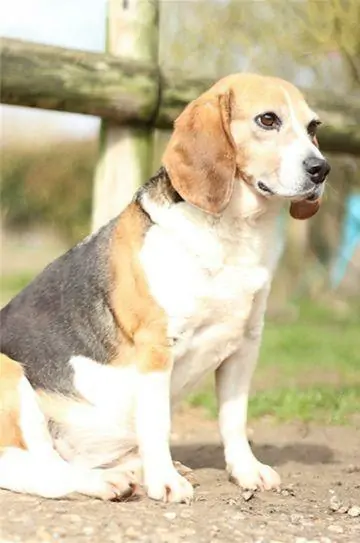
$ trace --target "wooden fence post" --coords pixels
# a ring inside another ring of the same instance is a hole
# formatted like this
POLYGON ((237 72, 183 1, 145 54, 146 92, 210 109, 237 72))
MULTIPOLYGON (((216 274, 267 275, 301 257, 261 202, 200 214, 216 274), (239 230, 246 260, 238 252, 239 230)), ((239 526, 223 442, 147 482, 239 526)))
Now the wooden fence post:
MULTIPOLYGON (((123 210, 130 201, 135 191, 148 176, 152 165, 153 141, 153 128, 144 126, 135 128, 119 125, 110 121, 103 121, 101 126, 100 147, 100 155, 95 174, 92 225, 92 231, 96 230, 123 210)), ((107 35, 107 52, 130 59, 142 61, 148 65, 156 65, 158 57, 158 47, 159 19, 158 0, 108 0, 107 35)))

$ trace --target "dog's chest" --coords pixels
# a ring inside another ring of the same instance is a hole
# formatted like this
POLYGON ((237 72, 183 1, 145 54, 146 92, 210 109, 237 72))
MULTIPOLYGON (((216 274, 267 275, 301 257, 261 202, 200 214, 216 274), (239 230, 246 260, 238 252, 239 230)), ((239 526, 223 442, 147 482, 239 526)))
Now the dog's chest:
POLYGON ((146 239, 141 255, 142 262, 151 293, 159 305, 165 310, 168 321, 168 337, 172 350, 174 361, 172 396, 176 399, 181 396, 201 379, 205 374, 214 369, 226 358, 239 348, 241 344, 243 330, 250 315, 255 294, 265 286, 269 279, 269 271, 262 261, 260 245, 245 246, 230 239, 225 243, 209 235, 200 240, 192 238, 190 244, 175 240, 173 236, 159 228, 153 228, 146 239))

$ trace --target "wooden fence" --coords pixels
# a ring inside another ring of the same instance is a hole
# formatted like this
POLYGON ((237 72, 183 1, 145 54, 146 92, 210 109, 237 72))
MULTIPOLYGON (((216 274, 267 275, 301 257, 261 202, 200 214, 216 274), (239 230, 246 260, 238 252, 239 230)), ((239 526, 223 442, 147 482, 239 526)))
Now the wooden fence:
MULTIPOLYGON (((94 229, 117 213, 128 201, 131 194, 144 178, 152 151, 152 137, 155 128, 170 128, 173 122, 188 102, 194 99, 211 85, 214 81, 186 77, 183 73, 174 71, 165 73, 159 68, 157 60, 158 28, 158 1, 133 0, 129 2, 109 0, 107 46, 109 53, 103 54, 56 47, 6 38, 2 40, 1 65, 1 102, 7 104, 93 115, 103 118, 103 144, 95 179, 94 217, 93 224, 94 229), (125 164, 126 168, 127 187, 119 182, 119 170, 123 184, 125 164)), ((322 116, 325 121, 319 135, 323 150, 360 156, 360 99, 355 97, 342 97, 330 92, 310 90, 305 92, 309 102, 322 116)))
MULTIPOLYGON (((87 52, 5 38, 2 39, 1 70, 1 102, 7 104, 93 115, 118 123, 139 126, 149 125, 159 128, 170 128, 173 122, 188 102, 192 100, 214 83, 214 81, 187 77, 180 72, 175 71, 164 73, 158 67, 145 64, 141 61, 122 59, 109 54, 87 52)), ((322 111, 325 116, 325 125, 319 129, 324 151, 341 152, 360 156, 360 98, 355 96, 343 97, 329 91, 304 90, 309 102, 317 110, 322 111)))

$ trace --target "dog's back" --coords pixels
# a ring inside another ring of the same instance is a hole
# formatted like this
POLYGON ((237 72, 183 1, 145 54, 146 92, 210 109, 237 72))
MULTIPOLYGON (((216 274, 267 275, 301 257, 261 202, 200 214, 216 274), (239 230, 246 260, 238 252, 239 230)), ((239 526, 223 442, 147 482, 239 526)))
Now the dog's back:
POLYGON ((106 363, 116 338, 116 330, 107 300, 109 270, 105 266, 110 234, 113 227, 113 221, 94 235, 87 238, 52 263, 21 292, 0 311, 1 337, 1 352, 22 364, 26 374, 33 386, 65 393, 72 392, 72 368, 65 364, 77 350, 85 356, 95 357, 101 363, 106 363))

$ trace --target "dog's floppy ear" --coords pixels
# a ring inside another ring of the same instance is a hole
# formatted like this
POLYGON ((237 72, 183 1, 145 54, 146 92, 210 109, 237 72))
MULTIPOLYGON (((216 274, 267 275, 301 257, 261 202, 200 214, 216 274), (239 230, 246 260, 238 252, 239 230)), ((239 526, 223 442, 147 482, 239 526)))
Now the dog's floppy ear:
MULTIPOLYGON (((310 218, 317 213, 321 203, 320 199, 315 200, 303 200, 296 202, 292 202, 290 206, 290 215, 294 218, 300 220, 304 220, 310 218)), ((315 146, 319 148, 318 140, 315 135, 312 140, 315 146)))
POLYGON ((229 202, 233 188, 236 165, 236 157, 235 146, 230 131, 231 109, 231 102, 232 94, 230 90, 225 93, 216 95, 207 94, 190 103, 179 117, 175 123, 174 131, 163 156, 163 164, 169 175, 172 185, 185 201, 211 214, 218 214, 222 212, 229 202))

